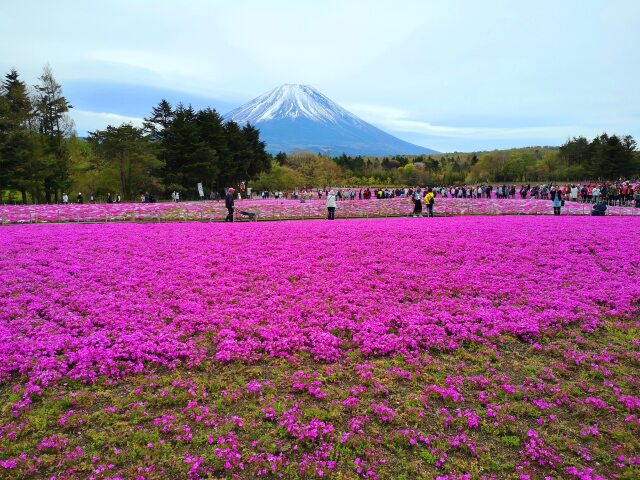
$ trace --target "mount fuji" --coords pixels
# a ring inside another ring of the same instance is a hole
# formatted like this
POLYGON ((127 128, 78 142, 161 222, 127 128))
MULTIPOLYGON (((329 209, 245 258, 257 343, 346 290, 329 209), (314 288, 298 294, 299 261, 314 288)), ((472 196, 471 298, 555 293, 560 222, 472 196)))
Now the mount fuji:
POLYGON ((438 153, 433 150, 403 141, 379 129, 355 116, 309 85, 285 84, 227 113, 224 118, 242 125, 250 123, 260 130, 261 139, 267 143, 267 151, 273 153, 284 152, 288 153, 295 150, 304 150, 320 153, 358 155, 383 156, 388 155, 412 155, 438 153))

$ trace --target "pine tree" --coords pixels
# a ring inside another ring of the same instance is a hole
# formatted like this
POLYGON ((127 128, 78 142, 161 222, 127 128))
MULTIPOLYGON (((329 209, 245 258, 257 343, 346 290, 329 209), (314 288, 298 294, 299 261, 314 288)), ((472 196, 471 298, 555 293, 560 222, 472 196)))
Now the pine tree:
POLYGON ((188 164, 193 157, 195 152, 199 147, 199 134, 197 126, 195 122, 196 114, 192 107, 179 104, 176 108, 174 117, 170 127, 163 135, 163 139, 164 157, 166 161, 163 175, 164 183, 168 190, 176 190, 185 191, 192 187, 185 176, 185 172, 188 164))
POLYGON ((67 187, 69 182, 68 169, 68 156, 65 150, 64 139, 71 132, 72 122, 66 113, 73 108, 62 94, 62 87, 55 79, 49 66, 45 66, 42 74, 39 78, 40 82, 36 87, 35 116, 38 131, 46 138, 51 158, 44 180, 45 197, 47 202, 51 202, 53 194, 57 198, 62 189, 67 187))
POLYGON ((163 134, 167 131, 175 117, 175 113, 170 103, 166 99, 162 99, 156 107, 153 107, 150 117, 144 117, 143 128, 149 133, 151 141, 163 140, 163 134))
POLYGON ((20 190, 22 194, 22 201, 26 203, 27 199, 27 190, 34 190, 36 186, 41 167, 35 154, 38 147, 37 142, 29 128, 32 117, 32 105, 28 95, 26 84, 20 80, 18 72, 13 68, 5 77, 0 87, 0 198, 5 188, 11 188, 20 190))
POLYGON ((255 178, 259 173, 269 171, 271 167, 271 159, 265 150, 266 146, 265 142, 260 140, 259 135, 259 130, 248 124, 242 129, 242 133, 249 147, 249 154, 246 164, 245 162, 244 176, 243 180, 248 180, 251 178, 255 178))

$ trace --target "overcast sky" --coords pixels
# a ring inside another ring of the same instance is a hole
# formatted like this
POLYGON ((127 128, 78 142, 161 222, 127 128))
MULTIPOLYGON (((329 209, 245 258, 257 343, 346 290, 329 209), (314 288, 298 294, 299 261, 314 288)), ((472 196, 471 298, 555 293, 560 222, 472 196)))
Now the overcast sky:
POLYGON ((572 135, 592 136, 603 132, 640 135, 640 0, 441 0, 312 1, 296 0, 175 1, 109 0, 99 1, 1 0, 0 5, 0 68, 4 74, 14 66, 28 84, 35 84, 44 64, 49 63, 73 107, 72 115, 79 133, 126 121, 139 122, 161 98, 212 107, 224 113, 283 83, 308 83, 361 118, 405 140, 441 151, 468 151, 535 145, 559 145, 572 135))

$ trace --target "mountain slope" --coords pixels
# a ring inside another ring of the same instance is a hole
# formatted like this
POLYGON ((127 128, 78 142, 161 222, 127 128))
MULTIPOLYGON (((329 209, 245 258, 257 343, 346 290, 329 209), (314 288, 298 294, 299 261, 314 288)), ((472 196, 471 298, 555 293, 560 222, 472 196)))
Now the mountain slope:
POLYGON ((437 153, 433 150, 412 144, 399 139, 363 121, 308 85, 286 84, 258 97, 225 115, 225 120, 232 120, 240 124, 250 123, 260 129, 261 137, 267 144, 267 150, 273 153, 281 151, 288 152, 299 149, 338 155, 345 153, 351 155, 391 155, 437 153))

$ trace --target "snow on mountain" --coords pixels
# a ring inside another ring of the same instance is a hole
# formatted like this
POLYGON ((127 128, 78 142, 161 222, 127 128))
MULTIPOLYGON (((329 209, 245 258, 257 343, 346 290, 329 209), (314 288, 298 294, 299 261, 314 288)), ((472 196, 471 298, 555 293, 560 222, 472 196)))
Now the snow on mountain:
POLYGON ((337 155, 344 153, 352 155, 389 155, 435 153, 433 150, 408 143, 390 135, 363 121, 343 108, 309 85, 285 84, 256 98, 225 115, 225 120, 232 120, 240 124, 250 123, 260 129, 262 139, 267 143, 267 150, 273 153, 281 151, 289 152, 298 149, 337 155))
POLYGON ((356 117, 310 86, 306 85, 286 84, 260 96, 246 104, 228 113, 226 118, 239 122, 247 122, 254 124, 275 119, 288 118, 294 119, 303 117, 320 122, 338 123, 347 119, 358 121, 356 117))

